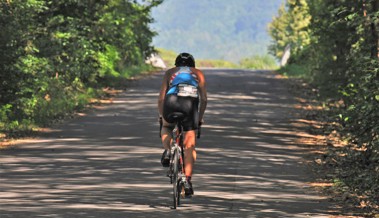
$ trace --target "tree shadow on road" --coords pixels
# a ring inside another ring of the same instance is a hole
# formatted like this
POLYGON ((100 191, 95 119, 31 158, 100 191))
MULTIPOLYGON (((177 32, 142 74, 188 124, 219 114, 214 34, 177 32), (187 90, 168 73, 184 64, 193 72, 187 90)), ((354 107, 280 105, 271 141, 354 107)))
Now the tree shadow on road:
POLYGON ((159 161, 162 150, 158 136, 156 101, 162 74, 152 75, 147 78, 137 81, 124 92, 114 99, 112 104, 102 106, 86 115, 56 127, 33 142, 21 144, 11 149, 1 151, 0 213, 2 217, 186 217, 321 217, 336 214, 335 209, 326 198, 318 195, 310 186, 313 178, 304 158, 312 149, 300 143, 298 139, 315 137, 306 133, 299 115, 302 109, 296 106, 295 98, 289 94, 283 80, 268 72, 235 71, 229 70, 209 70, 205 73, 208 81, 209 104, 202 136, 197 145, 198 159, 193 180, 196 195, 191 199, 183 199, 183 205, 176 210, 171 209, 172 200, 170 180, 165 176, 167 170, 161 167, 159 161))

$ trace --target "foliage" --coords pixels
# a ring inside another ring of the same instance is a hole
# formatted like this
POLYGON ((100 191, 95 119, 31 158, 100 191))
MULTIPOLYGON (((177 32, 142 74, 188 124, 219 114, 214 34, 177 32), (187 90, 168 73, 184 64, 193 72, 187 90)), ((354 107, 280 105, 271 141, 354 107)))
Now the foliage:
POLYGON ((309 31, 308 27, 310 23, 311 17, 309 13, 309 9, 308 4, 306 0, 287 0, 286 6, 282 5, 278 12, 278 16, 273 19, 269 26, 269 32, 271 36, 274 40, 269 49, 270 53, 279 59, 282 57, 284 49, 288 44, 291 48, 291 53, 296 56, 310 43, 310 38, 309 31))
POLYGON ((344 157, 346 162, 350 162, 352 168, 358 168, 362 170, 355 170, 349 178, 339 178, 350 190, 358 195, 366 195, 375 205, 379 204, 377 197, 379 193, 377 186, 379 179, 379 128, 378 124, 379 116, 379 62, 378 58, 379 38, 379 21, 378 17, 379 5, 379 0, 361 0, 357 1, 341 0, 326 1, 320 0, 295 1, 287 0, 287 8, 281 8, 278 17, 273 20, 270 31, 274 41, 269 50, 280 59, 280 51, 286 43, 292 41, 293 37, 300 36, 302 32, 306 33, 299 44, 292 43, 290 64, 285 69, 290 69, 298 65, 303 71, 303 75, 318 86, 323 96, 339 102, 338 107, 332 108, 333 116, 339 118, 339 131, 350 143, 352 149, 344 157), (304 6, 306 2, 308 6, 308 10, 302 10, 303 15, 292 21, 288 18, 296 15, 294 8, 304 6), (293 22, 305 24, 299 29, 293 28, 293 22))
POLYGON ((154 51, 151 42, 155 33, 149 28, 149 24, 153 21, 150 15, 151 9, 160 4, 163 0, 152 0, 141 3, 134 1, 113 0, 109 1, 101 0, 97 1, 91 0, 82 1, 76 0, 68 0, 46 1, 38 0, 30 1, 12 0, 14 1, 0 1, 0 67, 0 131, 10 132, 28 127, 45 125, 53 119, 57 119, 73 111, 84 107, 88 102, 90 98, 99 93, 97 90, 103 86, 107 86, 110 81, 119 77, 128 77, 144 65, 144 59, 154 51))
POLYGON ((272 21, 269 25, 269 33, 273 40, 271 45, 269 47, 269 52, 273 55, 279 60, 280 60, 283 55, 285 48, 289 43, 288 35, 289 35, 287 29, 289 26, 289 14, 290 13, 285 10, 285 5, 283 5, 279 8, 278 12, 278 16, 274 17, 272 21))

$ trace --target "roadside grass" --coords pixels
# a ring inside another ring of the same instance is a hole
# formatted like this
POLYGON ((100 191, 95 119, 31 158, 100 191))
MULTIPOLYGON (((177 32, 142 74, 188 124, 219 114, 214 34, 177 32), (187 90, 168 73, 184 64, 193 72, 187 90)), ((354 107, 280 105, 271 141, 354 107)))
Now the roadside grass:
MULTIPOLYGON (((238 63, 234 63, 229 61, 221 60, 197 59, 196 60, 196 66, 202 68, 200 67, 207 68, 218 68, 241 69, 264 70, 274 70, 279 68, 274 58, 268 55, 254 55, 256 56, 249 57, 242 60, 238 63)), ((174 67, 174 63, 175 59, 178 54, 176 52, 168 50, 161 48, 157 48, 158 53, 165 63, 168 68, 174 67)))
POLYGON ((329 186, 322 187, 322 191, 341 207, 344 211, 352 216, 375 217, 379 217, 379 162, 369 164, 365 158, 366 152, 357 144, 351 143, 346 135, 343 134, 343 127, 338 116, 345 109, 342 101, 329 94, 326 96, 315 86, 310 73, 306 73, 306 68, 298 65, 290 65, 276 71, 293 81, 292 89, 297 97, 302 100, 299 103, 304 109, 303 119, 309 120, 309 133, 313 135, 318 135, 323 136, 323 140, 311 146, 316 146, 318 151, 311 157, 310 164, 315 172, 317 184, 333 184, 329 186))
POLYGON ((0 148, 5 141, 33 136, 44 128, 71 118, 77 113, 87 109, 113 96, 115 89, 124 89, 128 81, 139 75, 155 71, 153 67, 149 65, 143 64, 144 65, 125 68, 119 73, 114 75, 106 75, 102 78, 101 82, 94 87, 84 87, 79 81, 75 88, 68 88, 57 79, 52 79, 49 83, 49 87, 48 94, 35 94, 29 99, 20 99, 21 104, 16 106, 20 107, 15 110, 15 106, 10 104, 0 106, 0 148), (15 111, 20 111, 25 115, 22 117, 16 116, 15 111))
POLYGON ((105 97, 106 93, 101 89, 88 88, 84 89, 84 88, 76 90, 64 89, 58 84, 54 84, 55 88, 51 87, 54 92, 50 92, 50 94, 42 96, 40 95, 36 95, 31 99, 25 99, 25 101, 31 102, 35 102, 34 106, 26 104, 18 110, 29 111, 22 117, 17 117, 12 114, 14 110, 9 106, 6 110, 3 106, 0 111, 2 114, 0 121, 0 143, 8 140, 32 136, 42 128, 50 126, 72 117, 74 113, 82 111, 95 101, 94 99, 99 99, 105 97))
POLYGON ((268 55, 256 55, 254 56, 242 59, 240 62, 239 67, 245 69, 264 70, 277 70, 279 67, 277 63, 273 57, 268 55))
MULTIPOLYGON (((212 60, 196 59, 196 67, 200 67, 219 68, 238 68, 238 65, 234 63, 228 61, 220 60, 212 60)), ((176 58, 178 54, 176 52, 160 48, 157 49, 159 55, 165 63, 168 69, 174 67, 174 63, 176 58)))
POLYGON ((302 79, 308 82, 311 82, 312 80, 310 72, 305 66, 295 64, 291 64, 277 69, 277 71, 278 73, 288 77, 302 79))

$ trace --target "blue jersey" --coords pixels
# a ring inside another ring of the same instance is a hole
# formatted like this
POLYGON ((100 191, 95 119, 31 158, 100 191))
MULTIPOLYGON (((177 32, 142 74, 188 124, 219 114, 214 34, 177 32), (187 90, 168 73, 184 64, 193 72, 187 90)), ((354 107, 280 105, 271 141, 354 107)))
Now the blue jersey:
POLYGON ((180 96, 185 96, 198 97, 197 94, 198 82, 197 75, 193 73, 189 67, 180 67, 178 71, 172 75, 170 80, 169 83, 169 89, 166 95, 173 94, 180 96))

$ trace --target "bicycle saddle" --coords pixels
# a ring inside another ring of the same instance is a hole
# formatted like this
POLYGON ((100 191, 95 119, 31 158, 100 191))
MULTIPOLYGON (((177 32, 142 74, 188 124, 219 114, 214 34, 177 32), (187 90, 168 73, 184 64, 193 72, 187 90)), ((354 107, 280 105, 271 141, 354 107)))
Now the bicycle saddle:
POLYGON ((180 112, 174 112, 170 114, 169 114, 167 118, 169 119, 167 121, 171 123, 174 122, 178 122, 182 121, 185 117, 185 114, 180 112))

